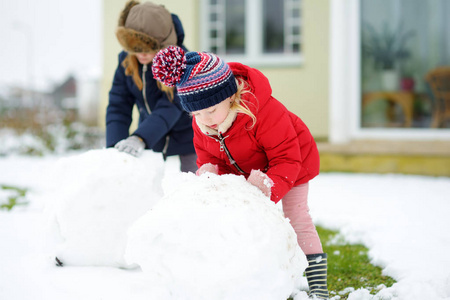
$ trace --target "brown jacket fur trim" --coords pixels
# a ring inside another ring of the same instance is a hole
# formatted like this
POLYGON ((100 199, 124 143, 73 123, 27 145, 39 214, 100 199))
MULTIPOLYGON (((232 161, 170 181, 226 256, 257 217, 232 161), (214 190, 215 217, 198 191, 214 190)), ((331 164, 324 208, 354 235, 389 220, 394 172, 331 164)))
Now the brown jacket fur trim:
POLYGON ((144 33, 136 31, 132 29, 123 27, 118 27, 117 32, 116 30, 116 35, 120 44, 121 44, 125 51, 133 53, 152 52, 158 52, 161 48, 159 42, 155 39, 149 36, 144 33))

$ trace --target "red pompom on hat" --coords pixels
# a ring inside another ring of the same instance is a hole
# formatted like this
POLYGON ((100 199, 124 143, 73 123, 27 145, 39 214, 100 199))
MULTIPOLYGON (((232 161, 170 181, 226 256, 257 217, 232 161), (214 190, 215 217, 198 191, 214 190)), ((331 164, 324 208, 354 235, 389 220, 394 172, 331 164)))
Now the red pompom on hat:
POLYGON ((167 86, 176 86, 181 105, 186 111, 191 112, 201 110, 215 105, 230 97, 237 92, 237 86, 235 78, 229 66, 224 61, 214 54, 202 52, 185 52, 182 48, 171 46, 158 52, 153 60, 152 69, 153 77, 167 86))
POLYGON ((185 51, 179 47, 169 46, 169 47, 158 52, 154 59, 153 58, 152 67, 153 77, 157 80, 161 82, 168 87, 172 87, 179 83, 185 71, 186 67, 186 62, 185 51))

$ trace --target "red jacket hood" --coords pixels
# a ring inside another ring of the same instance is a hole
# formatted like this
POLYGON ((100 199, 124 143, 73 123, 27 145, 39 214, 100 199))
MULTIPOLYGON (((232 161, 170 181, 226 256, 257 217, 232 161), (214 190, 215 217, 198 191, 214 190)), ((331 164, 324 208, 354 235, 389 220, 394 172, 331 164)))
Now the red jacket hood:
POLYGON ((252 87, 252 92, 257 98, 259 103, 258 103, 260 107, 263 107, 267 101, 268 101, 272 94, 272 89, 269 82, 268 78, 262 73, 258 70, 247 66, 237 62, 228 63, 235 77, 241 77, 247 82, 248 82, 250 87, 252 87))

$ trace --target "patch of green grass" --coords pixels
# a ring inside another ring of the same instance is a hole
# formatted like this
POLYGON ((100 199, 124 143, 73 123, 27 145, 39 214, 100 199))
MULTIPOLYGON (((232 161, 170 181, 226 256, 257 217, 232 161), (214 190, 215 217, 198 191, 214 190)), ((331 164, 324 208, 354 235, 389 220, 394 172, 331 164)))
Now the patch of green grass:
POLYGON ((1 203, 4 201, 0 198, 0 209, 5 209, 9 211, 10 210, 15 206, 18 205, 27 205, 28 203, 29 202, 25 201, 25 196, 27 192, 27 190, 26 189, 10 186, 5 185, 1 185, 0 188, 3 190, 7 190, 11 191, 10 195, 8 195, 5 203, 1 203))
MULTIPOLYGON (((323 245, 324 252, 328 254, 328 286, 330 293, 330 297, 337 295, 345 289, 351 287, 355 289, 364 288, 370 290, 372 295, 377 293, 377 286, 383 284, 387 287, 392 286, 396 281, 390 277, 382 275, 381 268, 372 265, 368 257, 368 249, 360 244, 356 244, 350 245, 340 238, 338 232, 330 230, 317 226, 317 229, 323 245)), ((348 299, 348 295, 340 295, 342 299, 348 299)))

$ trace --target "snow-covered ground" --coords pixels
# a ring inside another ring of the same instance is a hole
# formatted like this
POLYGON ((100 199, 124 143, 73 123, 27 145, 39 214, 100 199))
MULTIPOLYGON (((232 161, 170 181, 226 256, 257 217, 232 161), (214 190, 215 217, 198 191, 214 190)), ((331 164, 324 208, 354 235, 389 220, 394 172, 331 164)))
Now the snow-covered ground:
MULTIPOLYGON (((324 173, 311 181, 309 206, 315 222, 327 228, 339 230, 346 241, 362 243, 370 249, 369 255, 375 265, 382 267, 384 274, 391 276, 398 282, 390 288, 384 288, 376 296, 372 296, 364 289, 352 291, 348 299, 353 300, 384 299, 415 300, 431 299, 436 300, 450 299, 450 230, 450 196, 450 178, 418 176, 324 173)), ((61 156, 48 155, 40 158, 11 155, 0 157, 0 184, 27 188, 28 205, 18 207, 9 212, 0 210, 0 299, 43 299, 47 300, 60 299, 151 299, 164 300, 155 295, 156 290, 160 291, 161 287, 153 286, 145 275, 145 267, 132 269, 112 266, 84 266, 69 263, 62 268, 56 267, 49 257, 46 237, 48 233, 48 197, 55 203, 55 191, 72 195, 69 188, 65 188, 63 179, 71 176, 73 193, 79 187, 90 185, 79 176, 83 169, 61 164, 61 156)), ((169 190, 175 190, 183 186, 184 177, 177 173, 177 160, 171 159, 164 165, 164 186, 169 190)), ((104 179, 104 195, 114 199, 109 185, 116 171, 129 179, 131 170, 126 170, 121 173, 110 166, 103 165, 97 171, 98 177, 104 179)), ((170 268, 177 268, 178 274, 189 275, 192 264, 181 261, 178 254, 178 262, 171 261, 170 268)), ((177 228, 186 232, 202 222, 197 213, 192 213, 192 220, 185 214, 182 219, 187 228, 177 228)), ((239 232, 239 226, 248 234, 249 221, 245 218, 236 218, 233 225, 234 231, 239 232)), ((125 191, 127 199, 143 198, 137 185, 125 191)), ((149 176, 145 168, 133 168, 135 179, 139 180, 149 176)), ((208 291, 208 285, 214 282, 220 270, 211 273, 211 279, 196 283, 201 289, 202 283, 208 291)), ((158 247, 170 247, 170 241, 154 238, 158 247)), ((74 161, 80 153, 64 155, 63 161, 74 161)), ((0 203, 4 203, 10 191, 0 190, 0 203)), ((294 300, 307 299, 306 293, 297 291, 294 300)), ((251 274, 253 264, 243 264, 241 269, 251 274)), ((241 299, 235 294, 233 300, 250 300, 243 290, 241 299)), ((149 185, 149 193, 160 194, 160 189, 149 185)), ((161 226, 174 229, 174 223, 164 221, 161 226)), ((101 189, 91 186, 93 194, 99 197, 101 189)), ((171 208, 159 207, 151 213, 166 211, 171 208)), ((301 289, 305 287, 305 281, 301 279, 297 286, 301 289)), ((176 198, 171 200, 181 206, 182 201, 176 198)), ((177 231, 172 229, 171 233, 177 239, 183 235, 174 235, 177 231)), ((221 236, 229 237, 231 232, 224 231, 221 236)), ((333 258, 337 253, 329 253, 330 264, 333 258)), ((138 251, 136 255, 138 262, 143 253, 138 251)), ((257 283, 248 282, 249 286, 258 287, 257 283)), ((220 259, 227 256, 218 255, 211 257, 220 259)), ((226 266, 226 262, 222 262, 215 267, 226 266)), ((142 229, 137 228, 135 234, 141 234, 142 229)), ((162 256, 163 250, 159 249, 155 252, 162 256)), ((79 195, 86 195, 90 192, 85 190, 79 195)), ((208 251, 207 246, 203 245, 202 251, 208 251)), ((85 255, 89 256, 89 250, 83 250, 85 255)), ((161 168, 158 161, 153 167, 161 168)), ((174 253, 172 249, 167 248, 167 253, 174 253)), ((144 261, 148 265, 159 263, 144 261)), ((179 192, 171 197, 181 197, 179 192)), ((86 199, 79 199, 86 206, 86 199)), ((120 197, 112 203, 120 203, 120 197)), ((267 274, 259 280, 267 280, 267 274)), ((228 216, 221 212, 226 221, 228 216)), ((190 202, 194 197, 186 197, 190 202)), ((208 179, 218 180, 214 176, 208 179)), ((261 249, 267 245, 261 243, 261 249)), ((96 209, 103 209, 100 204, 96 209)), ((236 255, 243 259, 244 255, 236 255)))

